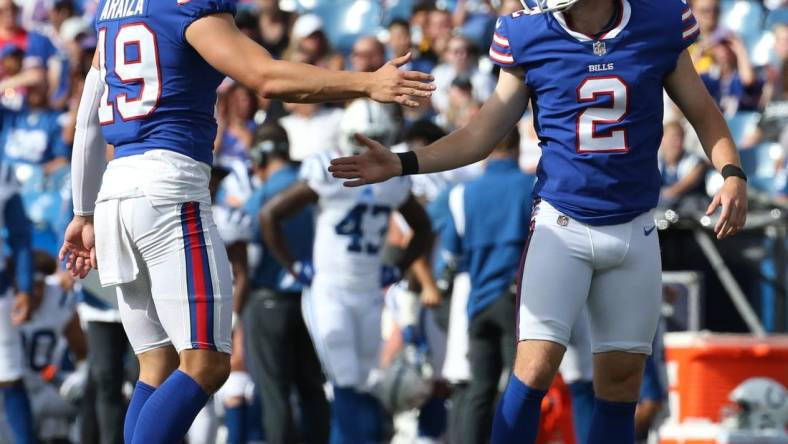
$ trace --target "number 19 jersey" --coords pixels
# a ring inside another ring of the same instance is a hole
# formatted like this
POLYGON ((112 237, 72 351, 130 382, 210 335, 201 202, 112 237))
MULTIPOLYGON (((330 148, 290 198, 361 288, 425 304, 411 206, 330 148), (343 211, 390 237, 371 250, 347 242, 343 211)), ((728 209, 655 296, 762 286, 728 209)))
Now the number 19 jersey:
POLYGON ((563 13, 529 15, 519 12, 499 18, 490 51, 492 61, 503 68, 522 67, 525 71, 525 82, 530 91, 535 118, 534 122, 542 150, 534 193, 563 213, 590 225, 609 225, 625 223, 656 206, 660 187, 657 154, 662 135, 664 78, 675 69, 679 55, 696 40, 700 28, 684 0, 618 0, 618 15, 609 31, 597 36, 590 36, 571 30, 563 13))
POLYGON ((398 210, 410 196, 411 181, 405 177, 397 177, 382 183, 355 188, 344 187, 342 181, 332 177, 327 171, 332 155, 325 152, 307 159, 302 165, 300 177, 319 197, 316 214, 313 259, 315 274, 313 286, 346 292, 358 295, 369 295, 380 291, 381 254, 388 230, 391 213, 398 210))
POLYGON ((99 107, 99 116, 106 141, 115 146, 115 158, 139 154, 155 149, 171 150, 207 164, 212 164, 212 150, 217 128, 214 116, 217 88, 224 76, 205 61, 185 40, 185 31, 195 20, 210 14, 235 13, 235 0, 100 0, 97 8, 96 27, 101 75, 107 84, 99 107))

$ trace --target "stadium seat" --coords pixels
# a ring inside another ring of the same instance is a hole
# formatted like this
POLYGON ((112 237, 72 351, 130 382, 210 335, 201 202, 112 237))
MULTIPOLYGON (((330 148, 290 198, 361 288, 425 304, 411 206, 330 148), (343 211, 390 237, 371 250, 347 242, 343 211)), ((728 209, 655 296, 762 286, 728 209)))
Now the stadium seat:
POLYGON ((756 112, 739 112, 732 117, 727 119, 727 122, 735 142, 738 144, 742 143, 744 138, 755 128, 760 118, 760 113, 756 112))
POLYGON ((761 36, 752 46, 748 47, 752 62, 754 66, 763 66, 769 64, 775 56, 774 50, 775 40, 774 34, 770 31, 766 31, 761 36))
POLYGON ((313 3, 314 7, 311 11, 321 17, 324 22, 324 27, 332 44, 338 50, 345 54, 349 54, 355 41, 361 36, 376 34, 380 29, 384 15, 380 2, 367 0, 299 0, 302 4, 313 3))
POLYGON ((414 0, 389 0, 387 3, 383 25, 386 25, 394 20, 399 19, 409 20, 411 16, 414 4, 414 0))

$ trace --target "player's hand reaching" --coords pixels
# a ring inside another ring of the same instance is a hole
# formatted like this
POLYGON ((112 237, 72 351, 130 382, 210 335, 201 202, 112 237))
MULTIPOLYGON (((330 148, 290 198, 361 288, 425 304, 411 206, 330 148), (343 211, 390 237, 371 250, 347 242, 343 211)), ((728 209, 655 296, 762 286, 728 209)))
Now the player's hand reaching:
POLYGON ((720 217, 715 226, 714 230, 719 240, 735 234, 743 227, 746 221, 748 208, 747 199, 747 192, 746 181, 736 177, 728 177, 720 190, 714 197, 706 212, 707 216, 711 215, 721 206, 722 208, 720 217))
POLYGON ((392 60, 373 73, 373 79, 369 93, 369 97, 377 101, 387 103, 395 102, 408 107, 418 107, 419 103, 416 98, 429 98, 435 89, 435 85, 430 83, 433 79, 432 75, 416 71, 401 71, 399 68, 411 61, 411 53, 392 60))
POLYGON ((383 182, 393 177, 401 175, 402 169, 400 159, 386 147, 379 143, 360 134, 356 134, 356 140, 368 148, 366 152, 355 156, 338 158, 331 161, 330 171, 335 178, 349 179, 343 184, 348 187, 356 187, 369 184, 383 182))
POLYGON ((64 238, 64 242, 59 254, 59 260, 66 263, 66 267, 71 273, 73 277, 85 278, 92 267, 96 270, 97 266, 95 247, 95 240, 92 216, 76 216, 67 227, 64 238))

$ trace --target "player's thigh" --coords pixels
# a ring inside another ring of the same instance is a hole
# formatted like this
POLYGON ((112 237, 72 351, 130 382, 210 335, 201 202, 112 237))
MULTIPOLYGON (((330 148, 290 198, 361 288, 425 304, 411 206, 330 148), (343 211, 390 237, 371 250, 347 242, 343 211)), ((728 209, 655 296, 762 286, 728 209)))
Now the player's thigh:
POLYGON ((522 276, 519 290, 518 325, 518 340, 539 340, 555 342, 564 346, 568 344, 575 321, 585 305, 591 283, 592 271, 590 262, 591 248, 585 226, 565 218, 550 208, 537 214, 535 224, 524 252, 522 276))
POLYGON ((158 317, 157 311, 151 293, 151 283, 146 269, 142 267, 137 277, 134 281, 117 285, 116 290, 119 310, 123 327, 133 350, 137 356, 156 349, 170 345, 170 340, 158 317))
MULTIPOLYGON (((592 282, 588 305, 589 318, 594 353, 617 351, 645 354, 651 354, 652 341, 659 321, 661 302, 661 263, 658 239, 656 233, 645 234, 642 226, 651 215, 635 219, 631 232, 629 247, 624 259, 618 266, 596 273, 592 282)), ((653 228, 653 218, 650 223, 653 228)))
POLYGON ((357 386, 362 378, 356 342, 358 332, 354 325, 354 320, 350 308, 346 306, 337 294, 329 290, 312 287, 304 290, 302 301, 302 309, 305 322, 324 371, 328 379, 334 384, 341 387, 350 387, 357 386))
POLYGON ((224 246, 220 238, 209 207, 204 208, 196 201, 181 204, 156 207, 140 205, 141 214, 148 213, 148 218, 157 220, 151 225, 149 237, 134 236, 150 275, 151 290, 158 316, 172 343, 178 352, 191 349, 208 350, 230 353, 231 347, 232 287, 230 267, 224 246))
POLYGON ((0 296, 0 383, 15 381, 22 377, 24 370, 24 356, 18 328, 12 324, 11 317, 14 299, 12 292, 8 291, 5 295, 0 296))

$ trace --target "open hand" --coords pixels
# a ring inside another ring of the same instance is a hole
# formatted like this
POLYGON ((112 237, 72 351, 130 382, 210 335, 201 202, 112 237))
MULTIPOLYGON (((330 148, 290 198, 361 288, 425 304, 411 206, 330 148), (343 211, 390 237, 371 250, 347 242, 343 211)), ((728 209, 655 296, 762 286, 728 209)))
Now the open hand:
POLYGON ((97 268, 97 263, 95 249, 95 241, 92 217, 75 216, 67 228, 64 237, 64 242, 59 254, 59 261, 66 261, 66 269, 71 272, 71 276, 82 278, 86 277, 90 270, 97 268))
POLYGON ((721 189, 714 197, 707 210, 706 215, 710 216, 716 211, 718 207, 722 207, 721 215, 715 226, 714 230, 719 240, 735 234, 743 227, 746 221, 748 208, 746 190, 746 182, 738 177, 729 177, 725 181, 721 189))
POLYGON ((432 75, 416 71, 401 71, 399 68, 411 60, 411 53, 390 61, 372 74, 373 78, 368 96, 377 102, 390 103, 395 102, 408 107, 418 107, 419 103, 416 98, 429 98, 435 89, 435 85, 430 83, 433 79, 432 75))
POLYGON ((356 187, 368 184, 383 182, 402 173, 401 163, 397 155, 391 152, 389 148, 361 134, 356 134, 356 140, 368 148, 366 152, 355 156, 333 159, 328 170, 336 178, 349 180, 343 184, 348 187, 356 187))

